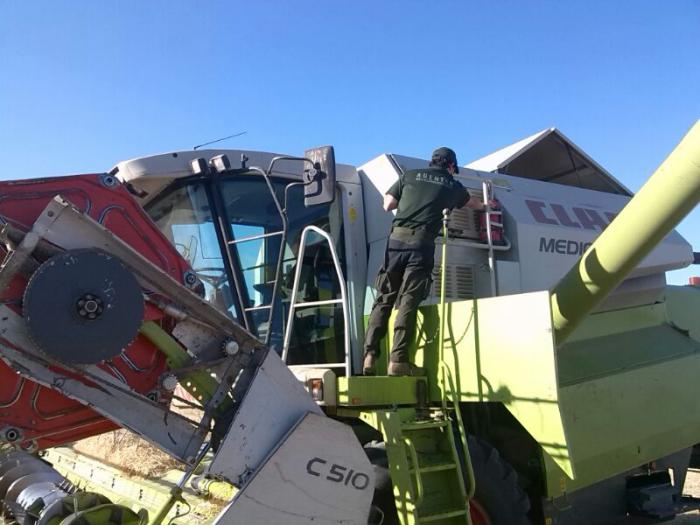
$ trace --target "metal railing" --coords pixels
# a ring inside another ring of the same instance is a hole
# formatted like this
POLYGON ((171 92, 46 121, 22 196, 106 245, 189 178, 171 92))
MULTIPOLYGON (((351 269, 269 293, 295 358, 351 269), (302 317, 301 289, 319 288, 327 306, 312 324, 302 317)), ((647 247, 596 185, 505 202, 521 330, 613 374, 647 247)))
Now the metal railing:
POLYGON ((441 400, 444 414, 448 416, 448 396, 454 412, 461 444, 464 454, 464 465, 458 464, 461 471, 464 466, 463 475, 466 484, 462 488, 464 497, 468 500, 474 496, 476 483, 469 453, 467 435, 461 413, 457 392, 451 371, 445 360, 445 325, 447 321, 446 292, 446 280, 445 273, 447 262, 447 250, 449 210, 443 210, 443 234, 445 241, 442 247, 441 261, 440 304, 439 342, 438 351, 439 355, 441 400))
POLYGON ((493 193, 493 189, 491 181, 485 180, 482 182, 483 200, 485 207, 484 211, 485 217, 485 227, 488 250, 488 261, 490 276, 490 280, 492 295, 495 296, 498 294, 495 262, 494 248, 491 228, 493 225, 497 225, 503 228, 502 219, 500 224, 496 224, 492 223, 491 218, 492 211, 489 203, 492 199, 493 193))
POLYGON ((351 366, 350 351, 349 319, 347 297, 347 289, 339 258, 331 238, 327 232, 317 226, 309 225, 304 228, 301 236, 294 277, 287 323, 285 328, 282 358, 286 364, 294 321, 295 313, 298 308, 325 306, 341 304, 343 317, 343 340, 345 361, 341 363, 324 363, 300 365, 294 366, 308 367, 345 368, 346 375, 350 376, 352 372, 351 366), (306 247, 306 239, 310 232, 318 234, 328 243, 340 289, 340 298, 336 299, 297 302, 297 294, 306 247))

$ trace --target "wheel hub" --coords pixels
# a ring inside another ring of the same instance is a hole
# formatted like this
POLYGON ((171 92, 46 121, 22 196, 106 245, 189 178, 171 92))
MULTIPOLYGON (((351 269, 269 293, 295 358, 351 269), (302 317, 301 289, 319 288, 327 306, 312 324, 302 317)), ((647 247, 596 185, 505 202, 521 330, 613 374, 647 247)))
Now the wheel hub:
POLYGON ((104 307, 104 301, 98 296, 90 293, 86 293, 78 299, 76 305, 79 316, 88 320, 95 320, 103 313, 104 307))

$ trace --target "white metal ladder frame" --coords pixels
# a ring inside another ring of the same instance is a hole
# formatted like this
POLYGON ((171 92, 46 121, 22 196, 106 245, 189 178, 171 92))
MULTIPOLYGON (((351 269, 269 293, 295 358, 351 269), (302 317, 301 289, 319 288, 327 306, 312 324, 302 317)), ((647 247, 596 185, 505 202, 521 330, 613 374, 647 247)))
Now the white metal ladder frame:
POLYGON ((285 328, 282 359, 286 364, 291 339, 291 335, 294 323, 294 316, 298 307, 323 306, 327 305, 342 304, 344 331, 343 341, 344 347, 345 363, 323 363, 299 365, 293 365, 298 368, 345 368, 346 377, 351 375, 350 342, 347 296, 347 288, 335 247, 329 234, 318 226, 309 225, 304 228, 300 239, 292 291, 287 322, 285 328), (297 293, 306 246, 306 239, 310 231, 319 235, 328 243, 340 288, 340 299, 335 299, 301 302, 297 303, 297 293))
POLYGON ((502 211, 493 211, 489 203, 493 196, 493 190, 491 181, 483 180, 482 186, 485 220, 485 231, 487 239, 488 255, 488 263, 490 275, 490 280, 492 295, 497 297, 498 293, 495 261, 494 248, 492 234, 492 226, 503 228, 502 211), (491 216, 493 214, 502 216, 500 222, 492 222, 491 216))

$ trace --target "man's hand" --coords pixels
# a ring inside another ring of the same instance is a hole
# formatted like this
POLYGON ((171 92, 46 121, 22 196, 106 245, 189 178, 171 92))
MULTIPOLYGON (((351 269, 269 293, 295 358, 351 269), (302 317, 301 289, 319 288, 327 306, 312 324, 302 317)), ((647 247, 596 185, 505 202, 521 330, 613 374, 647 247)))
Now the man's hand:
MULTIPOLYGON (((486 205, 480 198, 473 197, 467 202, 466 206, 471 209, 478 211, 483 211, 486 209, 486 205)), ((490 207, 495 207, 499 205, 498 200, 492 199, 487 202, 490 207)))
POLYGON ((389 194, 385 194, 384 196, 383 205, 384 210, 388 212, 394 210, 398 207, 398 201, 396 198, 389 194))

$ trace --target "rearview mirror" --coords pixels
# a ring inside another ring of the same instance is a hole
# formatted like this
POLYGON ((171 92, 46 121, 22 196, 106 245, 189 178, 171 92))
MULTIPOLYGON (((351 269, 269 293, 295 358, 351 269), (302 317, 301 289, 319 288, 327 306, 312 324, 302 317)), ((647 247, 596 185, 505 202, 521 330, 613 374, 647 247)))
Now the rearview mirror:
POLYGON ((313 162, 313 168, 306 163, 304 171, 304 203, 306 207, 334 202, 335 194, 335 187, 336 179, 334 150, 332 146, 325 146, 312 149, 306 151, 304 156, 313 162))

